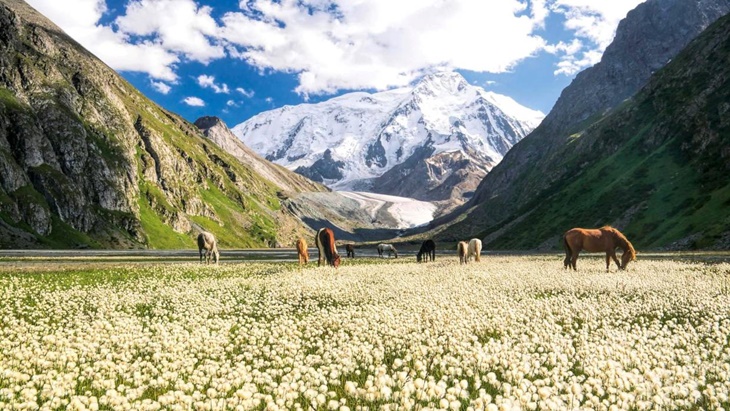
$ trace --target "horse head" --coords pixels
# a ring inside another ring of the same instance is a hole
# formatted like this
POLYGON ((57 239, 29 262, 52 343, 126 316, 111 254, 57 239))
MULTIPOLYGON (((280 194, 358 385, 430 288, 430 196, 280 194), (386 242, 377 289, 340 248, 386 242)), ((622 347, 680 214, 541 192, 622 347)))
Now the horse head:
POLYGON ((417 258, 417 262, 421 262, 422 260, 422 254, 423 253, 419 252, 416 257, 417 258))
POLYGON ((336 268, 340 265, 341 261, 341 257, 337 254, 335 254, 332 261, 332 265, 336 268))
POLYGON ((624 251, 621 257, 621 266, 619 267, 622 271, 626 269, 629 262, 637 260, 636 259, 636 255, 635 251, 632 247, 624 251))

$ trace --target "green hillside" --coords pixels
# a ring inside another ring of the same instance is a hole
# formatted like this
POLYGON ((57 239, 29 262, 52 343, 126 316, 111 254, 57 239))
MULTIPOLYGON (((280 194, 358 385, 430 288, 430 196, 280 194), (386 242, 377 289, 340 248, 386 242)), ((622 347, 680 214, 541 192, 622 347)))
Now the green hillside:
POLYGON ((290 243, 307 230, 300 221, 282 207, 278 198, 279 188, 205 138, 195 126, 156 105, 24 2, 17 0, 0 0, 0 179, 0 248, 52 247, 175 248, 194 247, 196 234, 204 229, 215 233, 223 247, 256 247, 290 243))
POLYGON ((506 211, 508 216, 495 224, 483 225, 474 231, 492 210, 488 201, 474 208, 458 222, 441 234, 442 238, 472 235, 486 238, 488 247, 506 249, 543 248, 558 247, 561 234, 572 226, 593 227, 609 224, 617 225, 637 247, 730 248, 730 38, 730 16, 726 16, 710 27, 667 66, 655 74, 647 86, 631 99, 577 133, 569 136, 551 156, 549 162, 517 182, 522 187, 545 187, 544 178, 552 181, 545 189, 523 192, 529 198, 516 209, 506 211))

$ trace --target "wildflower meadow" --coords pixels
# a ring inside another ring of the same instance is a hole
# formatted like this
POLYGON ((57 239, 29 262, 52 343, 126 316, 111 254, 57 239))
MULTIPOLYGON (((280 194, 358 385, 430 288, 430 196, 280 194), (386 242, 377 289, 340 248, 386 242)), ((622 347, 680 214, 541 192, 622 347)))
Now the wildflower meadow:
POLYGON ((194 264, 123 264, 93 268, 36 267, 30 270, 0 272, 0 410, 274 410, 285 409, 302 410, 721 410, 730 408, 730 265, 641 259, 624 271, 606 273, 603 259, 582 258, 577 272, 562 269, 562 256, 493 256, 462 266, 453 256, 418 265, 414 259, 345 261, 339 269, 281 263, 246 263, 209 266, 194 264))

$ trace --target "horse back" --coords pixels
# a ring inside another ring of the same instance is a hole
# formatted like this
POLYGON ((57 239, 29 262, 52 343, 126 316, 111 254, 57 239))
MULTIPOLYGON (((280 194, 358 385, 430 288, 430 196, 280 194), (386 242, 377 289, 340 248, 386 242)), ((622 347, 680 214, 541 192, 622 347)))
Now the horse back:
POLYGON ((576 250, 584 250, 590 252, 598 252, 607 251, 611 249, 613 243, 611 235, 600 229, 594 229, 574 228, 564 233, 564 239, 571 249, 576 250))

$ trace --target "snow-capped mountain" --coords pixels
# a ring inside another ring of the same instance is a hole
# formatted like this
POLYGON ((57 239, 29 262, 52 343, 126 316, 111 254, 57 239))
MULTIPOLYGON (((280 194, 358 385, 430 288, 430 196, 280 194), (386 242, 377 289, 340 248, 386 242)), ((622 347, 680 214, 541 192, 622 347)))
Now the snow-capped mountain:
POLYGON ((266 158, 335 189, 368 191, 428 200, 456 200, 459 204, 492 167, 498 163, 509 149, 539 124, 545 114, 521 106, 512 99, 469 84, 459 73, 441 72, 426 76, 413 87, 396 89, 372 94, 360 92, 346 94, 321 103, 290 106, 262 113, 231 129, 244 143, 266 158))

